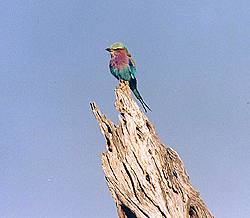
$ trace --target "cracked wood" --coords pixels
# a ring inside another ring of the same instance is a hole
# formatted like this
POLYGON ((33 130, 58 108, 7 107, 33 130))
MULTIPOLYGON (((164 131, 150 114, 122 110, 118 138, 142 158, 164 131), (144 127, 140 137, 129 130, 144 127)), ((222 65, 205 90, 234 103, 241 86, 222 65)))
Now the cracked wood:
POLYGON ((174 218, 211 218, 213 217, 198 193, 192 186, 183 164, 177 152, 161 143, 159 138, 156 133, 155 129, 145 114, 141 110, 131 96, 127 82, 121 82, 115 91, 116 97, 115 107, 119 113, 119 124, 115 125, 101 113, 95 102, 91 104, 91 109, 95 117, 99 124, 101 131, 105 138, 106 142, 107 151, 102 153, 102 166, 104 171, 107 184, 116 204, 119 218, 130 218, 134 217, 141 218, 174 218))

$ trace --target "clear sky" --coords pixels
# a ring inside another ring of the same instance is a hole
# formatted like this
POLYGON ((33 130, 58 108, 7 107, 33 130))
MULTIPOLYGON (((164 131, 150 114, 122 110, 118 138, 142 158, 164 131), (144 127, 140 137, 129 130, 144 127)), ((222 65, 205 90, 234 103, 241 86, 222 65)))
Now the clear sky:
POLYGON ((109 72, 108 66, 109 56, 104 49, 116 40, 125 43, 137 63, 139 90, 153 111, 147 114, 155 126, 162 142, 174 148, 180 155, 190 176, 193 186, 199 190, 202 197, 214 215, 221 218, 250 218, 250 70, 250 0, 171 1, 59 0, 2 0, 0 4, 0 94, 0 218, 117 218, 115 205, 107 188, 101 166, 100 155, 105 149, 105 142, 89 107, 89 101, 96 101, 104 113, 117 123, 117 113, 114 108, 114 89, 117 84, 116 80, 109 72))

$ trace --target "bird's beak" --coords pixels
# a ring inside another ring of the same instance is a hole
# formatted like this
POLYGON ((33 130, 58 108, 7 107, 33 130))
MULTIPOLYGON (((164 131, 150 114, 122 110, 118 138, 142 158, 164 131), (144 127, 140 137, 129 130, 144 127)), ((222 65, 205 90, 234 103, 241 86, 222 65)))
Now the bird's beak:
POLYGON ((113 51, 110 49, 112 48, 106 48, 105 50, 109 52, 113 51))

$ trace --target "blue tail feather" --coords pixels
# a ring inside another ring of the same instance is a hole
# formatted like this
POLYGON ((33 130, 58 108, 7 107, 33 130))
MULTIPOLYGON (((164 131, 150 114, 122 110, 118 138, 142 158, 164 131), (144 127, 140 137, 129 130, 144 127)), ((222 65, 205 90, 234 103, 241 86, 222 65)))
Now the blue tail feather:
POLYGON ((138 100, 139 100, 143 107, 145 111, 146 113, 147 111, 147 109, 151 111, 151 110, 147 104, 145 102, 139 92, 137 88, 137 81, 135 77, 133 80, 132 78, 129 82, 129 84, 130 88, 138 100))

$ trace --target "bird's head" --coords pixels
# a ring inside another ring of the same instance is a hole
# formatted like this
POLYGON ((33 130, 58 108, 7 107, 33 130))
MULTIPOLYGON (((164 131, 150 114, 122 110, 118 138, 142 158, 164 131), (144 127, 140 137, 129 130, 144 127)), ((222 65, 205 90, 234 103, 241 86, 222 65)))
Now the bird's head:
POLYGON ((130 55, 127 49, 122 43, 118 42, 115 42, 117 43, 113 43, 109 48, 106 48, 106 52, 107 51, 112 55, 110 56, 114 56, 119 53, 124 53, 128 55, 129 57, 130 55))

